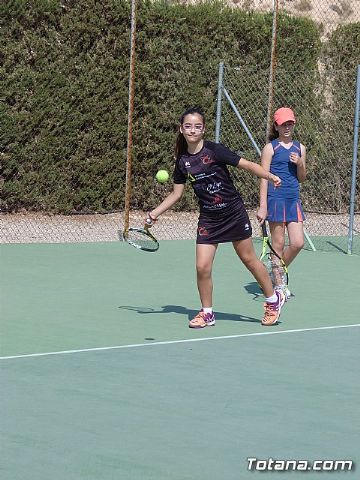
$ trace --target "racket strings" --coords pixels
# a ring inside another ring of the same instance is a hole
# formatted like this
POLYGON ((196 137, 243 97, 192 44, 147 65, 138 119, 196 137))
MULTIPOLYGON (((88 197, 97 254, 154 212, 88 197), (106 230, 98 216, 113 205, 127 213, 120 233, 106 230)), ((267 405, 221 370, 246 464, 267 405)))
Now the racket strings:
POLYGON ((282 264, 279 258, 275 254, 268 253, 266 259, 264 263, 270 276, 272 281, 275 286, 281 286, 287 284, 287 278, 286 273, 282 264))
POLYGON ((149 236, 145 231, 129 229, 125 236, 126 241, 136 247, 141 249, 150 251, 154 251, 158 249, 158 242, 154 239, 149 236))

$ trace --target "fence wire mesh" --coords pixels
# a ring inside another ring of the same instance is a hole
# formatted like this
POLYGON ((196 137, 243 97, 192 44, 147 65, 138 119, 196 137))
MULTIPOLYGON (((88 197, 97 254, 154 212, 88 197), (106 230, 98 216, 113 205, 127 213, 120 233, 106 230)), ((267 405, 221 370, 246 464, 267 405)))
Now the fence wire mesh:
MULTIPOLYGON (((274 105, 286 104, 295 108, 298 118, 297 132, 299 140, 308 148, 308 177, 302 189, 302 198, 307 216, 306 228, 312 239, 327 236, 341 236, 344 243, 340 249, 346 251, 345 245, 349 219, 349 206, 356 72, 347 65, 346 48, 343 57, 333 60, 331 67, 320 61, 316 73, 293 71, 290 64, 285 69, 280 57, 275 72, 274 105), (302 100, 301 104, 293 105, 300 95, 302 100)), ((43 213, 27 212, 0 214, 0 243, 117 241, 124 226, 123 202, 118 211, 99 215, 52 215, 43 213)), ((315 21, 321 32, 323 55, 325 59, 328 39, 339 26, 360 23, 360 6, 357 0, 235 0, 228 5, 238 9, 272 13, 276 3, 279 13, 310 18, 315 21)), ((269 70, 260 70, 254 67, 237 68, 234 58, 234 64, 225 66, 224 84, 252 133, 259 148, 264 147, 269 87, 269 70)), ((167 211, 153 228, 154 234, 160 239, 182 239, 195 238, 197 220, 196 201, 193 211, 167 211)), ((221 141, 234 150, 241 150, 246 158, 259 160, 255 149, 228 103, 223 98, 221 124, 221 141)), ((152 102, 158 101, 157 92, 153 92, 153 96, 146 105, 139 105, 135 95, 132 192, 138 189, 155 190, 160 201, 172 189, 170 184, 163 185, 146 183, 136 175, 136 164, 142 160, 137 157, 137 142, 145 140, 138 135, 137 126, 146 121, 152 121, 152 102)), ((252 222, 256 223, 255 216, 258 199, 258 181, 240 172, 235 179, 247 205, 252 222)), ((146 214, 132 199, 129 225, 141 226, 146 214)), ((360 253, 359 236, 360 220, 357 212, 354 225, 354 253, 360 253)), ((137 62, 141 62, 141 51, 137 51, 137 62)), ((317 248, 327 248, 319 242, 317 248)), ((164 89, 171 95, 171 87, 164 89)), ((357 199, 356 212, 360 210, 357 199)), ((269 69, 270 65, 270 48, 269 44, 269 69)), ((219 73, 214 70, 214 78, 219 73)), ((261 234, 255 230, 255 236, 261 234)))
MULTIPOLYGON (((306 145, 308 152, 308 177, 302 188, 302 199, 306 213, 306 231, 317 249, 347 252, 348 245, 350 190, 353 147, 356 76, 356 68, 346 69, 347 47, 350 53, 351 45, 343 47, 343 58, 332 58, 332 64, 328 65, 329 50, 328 39, 339 26, 359 22, 360 18, 359 2, 347 0, 322 1, 318 0, 269 0, 238 0, 231 3, 236 8, 274 13, 276 7, 279 13, 310 18, 316 22, 320 30, 322 41, 318 67, 314 72, 294 70, 291 65, 284 65, 276 54, 272 106, 288 105, 294 107, 298 116, 297 134, 300 141, 306 145)), ((269 97, 270 47, 269 49, 269 69, 265 70, 251 66, 247 67, 225 66, 223 84, 240 113, 243 120, 253 136, 252 142, 234 112, 226 98, 222 98, 220 141, 236 151, 242 152, 245 158, 259 161, 256 146, 261 149, 266 142, 267 116, 269 97)), ((182 216, 174 212, 167 212, 153 229, 158 238, 195 238, 197 214, 190 212, 182 216)), ((258 180, 245 172, 232 169, 233 178, 245 201, 254 227, 254 236, 261 235, 256 226, 256 211, 258 204, 258 180)), ((354 222, 352 253, 360 253, 360 215, 356 213, 354 222)), ((134 212, 133 221, 141 222, 143 217, 134 212)), ((358 196, 355 211, 360 212, 358 196)), ((358 184, 360 173, 358 168, 356 184, 358 184)), ((296 56, 296 45, 293 52, 296 56)))
MULTIPOLYGON (((355 105, 354 97, 346 96, 345 89, 337 100, 332 93, 338 84, 345 84, 353 93, 355 89, 355 71, 332 71, 312 79, 308 77, 310 72, 291 72, 283 70, 276 70, 277 79, 274 94, 274 105, 296 106, 297 117, 296 136, 307 148, 307 164, 308 176, 302 187, 302 200, 307 216, 307 230, 310 236, 344 236, 343 243, 346 245, 348 230, 353 144, 353 129, 341 127, 353 124, 352 113, 355 105)), ((221 128, 221 141, 235 150, 242 150, 244 158, 253 158, 257 151, 256 146, 261 149, 265 142, 267 98, 266 93, 268 74, 254 69, 241 69, 235 68, 224 68, 224 87, 236 107, 236 113, 225 98, 222 103, 221 128), (249 138, 239 120, 238 115, 251 133, 253 140, 249 138)), ((248 208, 256 209, 258 205, 257 180, 250 175, 236 171, 232 173, 248 208)), ((359 215, 355 216, 355 228, 359 231, 359 215)), ((359 198, 356 204, 356 212, 360 211, 359 198)), ((358 170, 356 179, 358 184, 360 175, 358 170)))
POLYGON ((311 19, 321 26, 324 38, 327 36, 340 25, 358 22, 360 18, 359 5, 358 0, 234 0, 230 3, 236 7, 248 10, 254 10, 264 12, 272 12, 274 8, 274 4, 277 3, 279 11, 296 16, 307 17, 311 19))

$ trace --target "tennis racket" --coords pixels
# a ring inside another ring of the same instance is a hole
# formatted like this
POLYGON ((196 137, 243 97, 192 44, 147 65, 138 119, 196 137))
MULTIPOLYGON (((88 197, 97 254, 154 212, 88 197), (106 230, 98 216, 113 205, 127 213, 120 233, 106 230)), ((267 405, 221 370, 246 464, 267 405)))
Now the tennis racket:
POLYGON ((145 223, 144 228, 130 228, 126 230, 122 233, 122 239, 134 247, 141 250, 149 252, 156 252, 159 248, 159 244, 156 238, 151 234, 149 230, 149 225, 148 227, 145 223))
POLYGON ((287 288, 289 281, 288 269, 285 263, 282 258, 278 255, 272 246, 269 237, 267 230, 266 223, 265 221, 261 224, 262 230, 263 241, 262 246, 262 251, 260 259, 265 266, 273 282, 274 286, 281 286, 287 288))

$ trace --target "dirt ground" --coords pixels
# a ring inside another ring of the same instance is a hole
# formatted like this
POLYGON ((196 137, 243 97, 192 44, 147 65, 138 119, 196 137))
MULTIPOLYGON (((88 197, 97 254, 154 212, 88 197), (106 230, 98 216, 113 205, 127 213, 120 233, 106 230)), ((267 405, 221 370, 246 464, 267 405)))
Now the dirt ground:
MULTIPOLYGON (((294 15, 308 17, 323 26, 323 33, 324 37, 331 33, 338 25, 356 22, 360 20, 360 9, 359 0, 278 0, 278 12, 286 11, 294 15)), ((228 4, 235 8, 243 8, 249 10, 263 11, 267 12, 273 10, 274 0, 228 0, 228 4)), ((184 0, 184 3, 189 3, 195 0, 184 0)))

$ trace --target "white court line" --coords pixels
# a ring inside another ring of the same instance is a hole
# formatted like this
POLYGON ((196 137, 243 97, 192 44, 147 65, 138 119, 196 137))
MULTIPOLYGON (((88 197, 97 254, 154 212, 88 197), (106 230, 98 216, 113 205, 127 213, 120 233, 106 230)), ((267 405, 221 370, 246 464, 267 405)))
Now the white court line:
POLYGON ((186 343, 208 341, 229 339, 258 336, 273 335, 314 331, 330 330, 348 328, 360 327, 360 324, 353 324, 351 325, 345 325, 331 326, 297 329, 277 331, 272 331, 242 334, 213 337, 207 337, 191 339, 187 339, 168 341, 154 342, 135 344, 111 346, 107 347, 96 347, 92 348, 68 350, 49 352, 8 356, 4 356, 0 357, 0 360, 7 360, 23 358, 40 357, 57 355, 81 353, 124 349, 145 347, 161 345, 168 345, 186 343))

